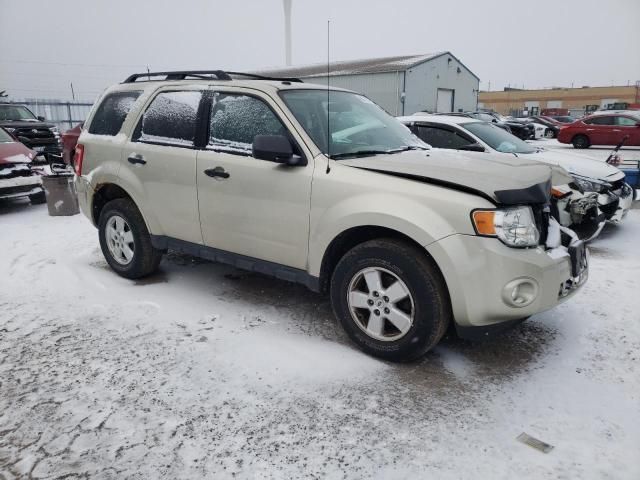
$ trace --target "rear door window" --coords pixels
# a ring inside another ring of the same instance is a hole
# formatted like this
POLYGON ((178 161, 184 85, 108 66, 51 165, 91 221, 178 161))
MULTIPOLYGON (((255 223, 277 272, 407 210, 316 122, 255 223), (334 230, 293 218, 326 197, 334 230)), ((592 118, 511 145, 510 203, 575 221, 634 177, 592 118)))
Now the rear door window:
POLYGON ((277 116, 264 101, 256 97, 239 94, 216 93, 211 111, 208 148, 241 155, 252 155, 252 145, 254 138, 258 135, 288 135, 288 131, 277 116))
POLYGON ((620 116, 616 116, 615 119, 615 125, 622 126, 634 126, 640 122, 640 119, 635 120, 631 118, 627 117, 620 116))
POLYGON ((461 135, 454 131, 451 131, 447 129, 430 126, 419 125, 415 127, 415 132, 419 138, 432 146, 432 147, 450 149, 456 149, 474 142, 471 138, 461 135))
POLYGON ((118 134, 132 106, 141 94, 141 91, 128 91, 126 92, 115 92, 107 95, 97 109, 94 115, 88 130, 91 134, 113 136, 118 134))
POLYGON ((142 116, 135 131, 133 140, 146 143, 163 144, 190 147, 194 145, 197 123, 197 115, 202 96, 202 91, 168 91, 159 93, 153 100, 142 116))
POLYGON ((600 116, 598 117, 594 117, 590 119, 584 121, 584 123, 594 125, 614 125, 614 117, 612 116, 600 116))

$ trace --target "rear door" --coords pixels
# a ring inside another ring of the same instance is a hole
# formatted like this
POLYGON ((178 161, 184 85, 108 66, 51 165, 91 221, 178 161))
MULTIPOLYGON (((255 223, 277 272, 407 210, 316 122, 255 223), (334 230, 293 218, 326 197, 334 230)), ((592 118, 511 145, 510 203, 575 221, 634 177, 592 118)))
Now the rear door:
POLYGON ((619 129, 614 124, 614 117, 610 115, 601 115, 585 120, 586 127, 585 132, 593 145, 615 145, 618 137, 619 129))
POLYGON ((476 142, 472 138, 452 127, 429 124, 414 124, 410 128, 419 138, 435 148, 458 149, 463 146, 471 144, 476 142))
POLYGON ((127 183, 135 186, 139 198, 135 199, 139 204, 145 216, 151 217, 154 228, 153 234, 167 236, 195 243, 203 243, 199 222, 196 182, 196 157, 195 142, 198 112, 203 95, 201 90, 195 87, 175 88, 168 87, 157 92, 147 105, 137 124, 133 134, 123 149, 120 176, 127 183))
POLYGON ((308 164, 304 166, 288 166, 257 159, 252 156, 252 142, 256 135, 284 135, 290 137, 295 152, 304 155, 290 133, 293 127, 273 100, 261 92, 250 89, 220 89, 213 94, 209 118, 208 146, 198 152, 197 167, 198 198, 203 239, 207 246, 300 269, 306 269, 307 262, 311 184, 314 163, 307 153, 308 164))
POLYGON ((624 137, 628 137, 624 144, 626 146, 640 146, 640 118, 636 118, 629 116, 614 116, 614 122, 616 127, 619 131, 617 134, 619 139, 616 144, 620 142, 624 137))

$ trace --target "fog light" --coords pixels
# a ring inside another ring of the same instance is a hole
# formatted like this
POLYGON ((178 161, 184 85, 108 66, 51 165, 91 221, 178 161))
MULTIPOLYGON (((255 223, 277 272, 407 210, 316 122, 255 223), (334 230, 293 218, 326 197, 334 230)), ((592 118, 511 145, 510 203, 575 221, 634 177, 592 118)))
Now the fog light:
POLYGON ((503 287, 502 298, 505 303, 510 306, 520 308, 530 305, 536 298, 538 293, 538 285, 535 280, 528 278, 519 278, 509 282, 503 287))

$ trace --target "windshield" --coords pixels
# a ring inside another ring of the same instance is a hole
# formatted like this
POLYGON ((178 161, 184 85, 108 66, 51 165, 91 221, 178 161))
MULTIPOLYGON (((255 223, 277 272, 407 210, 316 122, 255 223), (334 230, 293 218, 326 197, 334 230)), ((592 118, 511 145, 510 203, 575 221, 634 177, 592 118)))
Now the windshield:
POLYGON ((411 149, 425 149, 430 148, 419 139, 406 127, 369 99, 361 95, 348 92, 319 90, 290 90, 281 92, 282 98, 295 117, 322 152, 334 158, 362 155, 384 154, 411 149), (331 133, 327 136, 327 127, 331 133))
POLYGON ((492 148, 500 152, 507 153, 519 153, 523 154, 534 153, 536 150, 528 144, 501 128, 489 123, 483 122, 473 122, 460 125, 478 137, 492 148))
POLYGON ((4 129, 0 128, 0 143, 10 143, 15 141, 4 129))
POLYGON ((23 106, 19 105, 0 105, 0 121, 23 120, 38 120, 35 116, 30 110, 23 106))

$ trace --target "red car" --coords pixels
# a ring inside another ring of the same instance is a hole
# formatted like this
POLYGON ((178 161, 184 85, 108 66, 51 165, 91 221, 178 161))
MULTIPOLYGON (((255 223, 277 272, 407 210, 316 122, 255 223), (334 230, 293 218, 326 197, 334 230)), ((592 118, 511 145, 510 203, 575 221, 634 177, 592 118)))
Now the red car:
POLYGON ((46 197, 43 189, 40 175, 31 168, 31 163, 36 153, 21 143, 4 129, 0 128, 0 199, 5 199, 23 197, 29 197, 32 204, 46 203, 46 197))
POLYGON ((621 142, 624 137, 628 137, 624 144, 626 146, 640 146, 640 115, 631 112, 598 114, 585 117, 570 124, 562 127, 558 135, 558 141, 567 144, 571 143, 576 148, 587 148, 593 145, 616 145, 621 142))
POLYGON ((63 133, 61 137, 62 145, 62 155, 64 163, 73 166, 74 164, 74 160, 75 148, 79 137, 82 131, 83 123, 81 123, 63 133))

